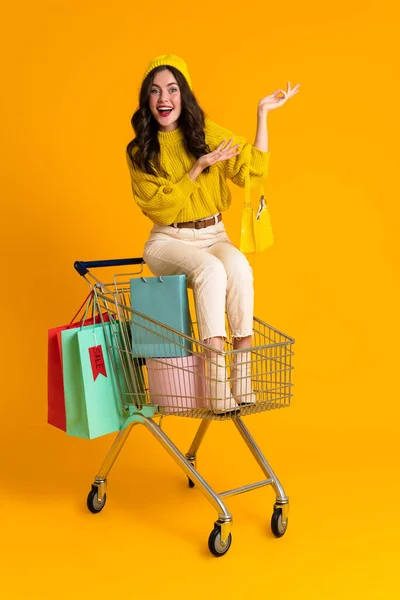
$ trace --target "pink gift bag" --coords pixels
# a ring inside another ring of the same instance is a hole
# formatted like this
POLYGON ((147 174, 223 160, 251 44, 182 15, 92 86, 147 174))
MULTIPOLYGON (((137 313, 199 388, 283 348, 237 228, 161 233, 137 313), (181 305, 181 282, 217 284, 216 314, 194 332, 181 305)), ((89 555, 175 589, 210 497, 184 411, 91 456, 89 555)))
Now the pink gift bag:
POLYGON ((187 410, 205 407, 204 361, 197 355, 191 355, 182 357, 155 359, 146 359, 146 364, 148 373, 149 391, 151 402, 152 404, 166 407, 164 412, 169 413, 180 412, 183 410, 187 410))

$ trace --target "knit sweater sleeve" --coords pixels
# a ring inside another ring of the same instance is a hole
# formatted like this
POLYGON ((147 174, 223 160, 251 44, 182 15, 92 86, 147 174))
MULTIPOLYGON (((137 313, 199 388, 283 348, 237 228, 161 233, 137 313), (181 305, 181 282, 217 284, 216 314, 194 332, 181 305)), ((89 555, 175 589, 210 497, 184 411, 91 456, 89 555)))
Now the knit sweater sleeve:
POLYGON ((206 124, 207 140, 212 151, 225 139, 227 141, 233 137, 232 145, 240 144, 239 150, 240 154, 222 162, 221 163, 226 178, 231 180, 240 187, 245 187, 245 172, 247 165, 249 165, 250 181, 251 187, 255 187, 261 183, 267 175, 270 155, 270 152, 265 152, 248 143, 244 137, 236 135, 227 129, 206 118, 205 122, 206 124))
POLYGON ((149 217, 154 223, 161 225, 168 225, 175 222, 176 218, 179 213, 190 201, 190 196, 199 186, 198 182, 192 181, 187 172, 179 181, 173 183, 165 178, 148 174, 143 171, 132 162, 130 156, 126 152, 126 157, 130 174, 132 190, 134 199, 145 215, 149 217))

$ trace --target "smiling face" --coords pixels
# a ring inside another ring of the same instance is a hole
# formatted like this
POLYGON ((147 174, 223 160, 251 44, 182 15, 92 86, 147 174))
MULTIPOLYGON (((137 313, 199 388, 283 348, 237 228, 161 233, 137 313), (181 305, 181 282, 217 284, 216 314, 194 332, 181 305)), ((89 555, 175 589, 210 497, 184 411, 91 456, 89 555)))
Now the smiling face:
POLYGON ((181 92, 174 76, 170 70, 166 69, 159 72, 155 75, 150 91, 149 100, 150 109, 159 126, 159 129, 164 132, 172 131, 178 127, 178 120, 181 113, 181 92))

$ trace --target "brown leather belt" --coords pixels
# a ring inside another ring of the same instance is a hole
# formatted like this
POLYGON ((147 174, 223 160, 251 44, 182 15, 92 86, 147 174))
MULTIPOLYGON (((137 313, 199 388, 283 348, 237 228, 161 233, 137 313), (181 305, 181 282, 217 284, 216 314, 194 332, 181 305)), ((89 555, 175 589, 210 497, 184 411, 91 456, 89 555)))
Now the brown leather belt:
POLYGON ((202 229, 214 225, 222 220, 222 215, 220 212, 216 218, 212 217, 208 219, 177 223, 170 224, 171 227, 182 228, 187 228, 202 229))

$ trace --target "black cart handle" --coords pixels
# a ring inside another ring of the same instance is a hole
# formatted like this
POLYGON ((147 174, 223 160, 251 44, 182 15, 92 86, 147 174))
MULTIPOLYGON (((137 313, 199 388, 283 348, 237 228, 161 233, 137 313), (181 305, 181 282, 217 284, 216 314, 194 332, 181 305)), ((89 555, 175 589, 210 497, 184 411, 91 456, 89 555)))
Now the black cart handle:
POLYGON ((113 259, 109 260, 89 261, 75 261, 74 267, 81 276, 86 275, 89 271, 90 268, 108 267, 124 266, 129 265, 138 265, 145 264, 144 258, 130 258, 126 259, 113 259))

